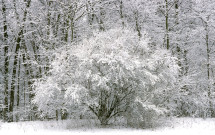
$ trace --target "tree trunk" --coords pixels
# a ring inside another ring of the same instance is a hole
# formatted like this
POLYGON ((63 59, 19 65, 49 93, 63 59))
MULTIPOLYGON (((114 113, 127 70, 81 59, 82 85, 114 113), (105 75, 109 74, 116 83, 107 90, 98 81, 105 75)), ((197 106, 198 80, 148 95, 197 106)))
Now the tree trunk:
POLYGON ((138 21, 138 11, 135 11, 134 15, 135 17, 136 29, 138 33, 139 38, 141 38, 142 34, 141 33, 141 28, 138 21))
POLYGON ((123 2, 124 1, 120 0, 120 11, 119 9, 120 13, 120 17, 122 22, 122 26, 124 29, 125 26, 123 12, 123 2))
MULTIPOLYGON (((207 72, 208 86, 208 91, 209 105, 209 110, 211 117, 213 116, 214 118, 215 113, 214 115, 213 105, 211 99, 212 101, 211 93, 210 78, 210 54, 209 41, 208 22, 205 22, 206 24, 205 29, 206 33, 205 37, 206 35, 205 39, 206 41, 206 45, 207 59, 207 72)), ((209 20, 209 17, 207 17, 207 21, 209 20)))
POLYGON ((4 121, 8 121, 8 78, 9 66, 8 51, 8 35, 7 31, 8 27, 7 28, 7 23, 6 16, 7 18, 6 10, 6 6, 4 2, 4 0, 2 0, 2 6, 3 22, 3 36, 4 52, 4 72, 3 70, 4 78, 3 80, 5 81, 3 82, 4 88, 4 101, 3 116, 4 121))
POLYGON ((168 4, 168 0, 165 0, 166 10, 165 17, 166 31, 166 48, 169 49, 170 48, 170 44, 169 41, 170 43, 169 38, 169 21, 168 23, 169 19, 169 13, 168 15, 169 9, 168 4))

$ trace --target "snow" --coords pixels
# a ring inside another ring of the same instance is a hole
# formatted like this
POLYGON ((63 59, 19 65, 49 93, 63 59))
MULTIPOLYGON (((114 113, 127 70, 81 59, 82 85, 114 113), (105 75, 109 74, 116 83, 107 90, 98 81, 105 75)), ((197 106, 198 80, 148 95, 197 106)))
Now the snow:
POLYGON ((157 128, 147 129, 137 129, 117 127, 113 128, 102 128, 97 125, 97 127, 93 126, 91 126, 97 124, 95 123, 92 124, 92 121, 84 120, 77 122, 77 120, 63 121, 40 121, 28 122, 0 123, 0 135, 14 135, 12 134, 21 135, 69 135, 75 133, 73 134, 83 135, 87 134, 88 135, 101 135, 99 134, 106 135, 114 134, 119 135, 128 135, 132 134, 139 135, 190 135, 214 135, 215 133, 215 119, 211 119, 191 118, 173 118, 175 119, 170 119, 165 121, 161 126, 157 128))

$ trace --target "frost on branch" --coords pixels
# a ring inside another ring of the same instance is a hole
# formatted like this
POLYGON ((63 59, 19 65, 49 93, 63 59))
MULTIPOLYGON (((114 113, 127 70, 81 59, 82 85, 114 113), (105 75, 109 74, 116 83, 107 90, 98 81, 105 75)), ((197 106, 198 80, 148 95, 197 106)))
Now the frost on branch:
MULTIPOLYGON (((69 46, 65 48, 60 48, 59 52, 55 54, 55 58, 52 62, 52 68, 47 76, 35 83, 35 89, 36 95, 34 101, 42 111, 52 110, 57 108, 62 109, 61 107, 65 107, 69 110, 73 105, 83 106, 93 112, 96 117, 100 120, 101 124, 106 125, 110 119, 116 116, 124 115, 132 109, 132 107, 137 101, 143 103, 145 102, 153 104, 153 95, 175 84, 178 71, 178 67, 176 63, 177 59, 171 56, 168 51, 161 49, 156 50, 148 47, 149 40, 146 36, 139 39, 136 33, 128 30, 113 29, 106 32, 94 33, 92 37, 83 41, 77 45, 69 46), (55 107, 51 109, 50 107, 55 107)), ((145 107, 142 103, 143 109, 145 107)))

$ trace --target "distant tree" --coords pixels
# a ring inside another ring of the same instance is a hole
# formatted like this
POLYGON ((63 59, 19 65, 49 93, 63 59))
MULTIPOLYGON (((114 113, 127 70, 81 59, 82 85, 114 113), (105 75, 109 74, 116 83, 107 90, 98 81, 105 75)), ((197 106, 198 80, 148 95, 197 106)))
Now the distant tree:
POLYGON ((2 110, 2 116, 5 122, 6 121, 8 120, 7 112, 8 114, 8 79, 9 65, 8 54, 9 50, 8 37, 8 31, 7 14, 7 9, 6 4, 4 0, 1 1, 2 7, 1 5, 2 10, 3 30, 1 45, 1 47, 0 45, 2 51, 1 54, 3 54, 1 60, 2 60, 4 64, 1 64, 1 68, 3 69, 1 72, 2 77, 1 78, 3 83, 0 85, 4 85, 0 87, 3 89, 2 96, 1 94, 2 98, 3 96, 1 108, 2 110))

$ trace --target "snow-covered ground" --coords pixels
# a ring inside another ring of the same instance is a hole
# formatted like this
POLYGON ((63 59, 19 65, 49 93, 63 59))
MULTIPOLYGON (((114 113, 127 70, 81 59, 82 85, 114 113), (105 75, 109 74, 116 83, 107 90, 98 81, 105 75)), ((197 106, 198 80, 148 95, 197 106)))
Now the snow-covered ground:
POLYGON ((84 134, 91 135, 115 135, 113 134, 120 135, 175 135, 215 135, 215 119, 188 118, 177 118, 167 120, 164 124, 163 123, 160 127, 149 129, 137 129, 117 127, 113 128, 103 128, 93 121, 88 120, 76 121, 78 120, 62 121, 38 121, 32 122, 4 123, 0 123, 0 135, 70 135, 74 133, 76 135, 84 134), (98 126, 93 126, 93 125, 97 125, 98 126))

